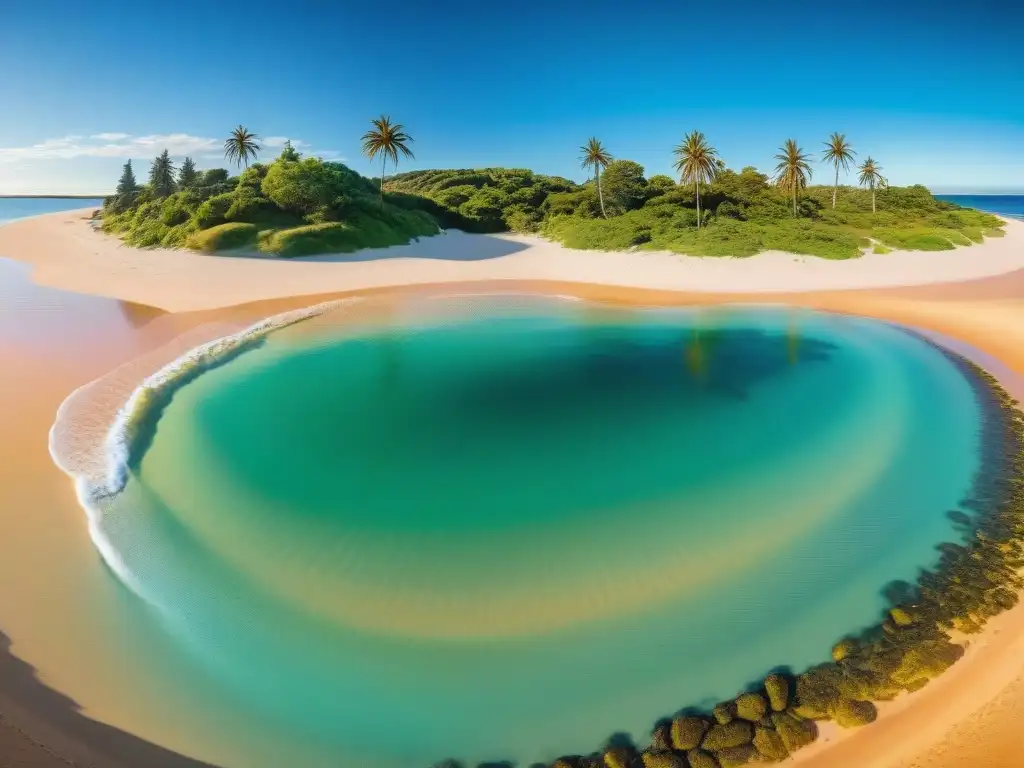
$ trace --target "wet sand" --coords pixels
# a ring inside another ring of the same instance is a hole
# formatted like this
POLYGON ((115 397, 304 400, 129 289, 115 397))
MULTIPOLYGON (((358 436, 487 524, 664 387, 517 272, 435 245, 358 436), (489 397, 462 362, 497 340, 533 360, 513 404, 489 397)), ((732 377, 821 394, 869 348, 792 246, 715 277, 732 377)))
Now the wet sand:
MULTIPOLYGON (((142 651, 153 638, 133 634, 132 627, 120 627, 121 647, 108 648, 111 629, 104 622, 118 620, 117 602, 126 596, 114 588, 91 544, 68 478, 51 463, 46 441, 57 407, 74 389, 177 338, 211 323, 237 325, 341 295, 337 293, 286 297, 207 311, 168 314, 143 306, 38 287, 28 280, 25 265, 0 261, 0 365, 17 375, 0 377, 0 428, 5 436, 0 451, 0 579, 7 587, 0 592, 0 627, 14 644, 0 651, 0 764, 14 768, 33 766, 192 766, 201 764, 155 747, 157 742, 212 762, 231 764, 231 745, 216 741, 217 722, 198 729, 187 718, 189 700, 177 698, 146 665, 142 651)), ((967 765, 983 768, 1020 768, 1024 737, 1017 721, 1024 708, 1024 607, 1000 616, 951 671, 918 693, 886 706, 878 723, 802 753, 797 762, 813 768, 952 768, 967 765)), ((436 284, 388 291, 398 298, 407 291, 538 291, 571 294, 613 303, 680 304, 770 300, 824 310, 862 314, 939 332, 1001 361, 989 367, 1019 396, 1024 395, 1024 271, 958 283, 887 289, 763 294, 680 293, 553 282, 443 283, 443 269, 436 284)))

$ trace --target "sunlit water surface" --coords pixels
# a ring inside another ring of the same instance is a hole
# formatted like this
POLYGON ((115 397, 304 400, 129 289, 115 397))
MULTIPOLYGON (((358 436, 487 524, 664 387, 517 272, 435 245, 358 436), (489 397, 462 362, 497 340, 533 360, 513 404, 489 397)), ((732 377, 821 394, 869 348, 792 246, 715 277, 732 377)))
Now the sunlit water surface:
POLYGON ((322 318, 272 333, 258 346, 197 377, 173 394, 125 488, 108 509, 102 529, 189 666, 218 692, 219 705, 308 752, 310 764, 371 767, 426 766, 445 757, 528 762, 593 749, 616 731, 644 739, 654 721, 687 705, 711 706, 782 664, 798 670, 824 660, 837 638, 878 621, 885 586, 937 561, 936 544, 956 537, 946 513, 970 491, 979 463, 979 408, 970 381, 939 351, 911 334, 875 321, 763 307, 692 310, 607 310, 556 299, 492 297, 428 302, 381 321, 354 326, 322 318))

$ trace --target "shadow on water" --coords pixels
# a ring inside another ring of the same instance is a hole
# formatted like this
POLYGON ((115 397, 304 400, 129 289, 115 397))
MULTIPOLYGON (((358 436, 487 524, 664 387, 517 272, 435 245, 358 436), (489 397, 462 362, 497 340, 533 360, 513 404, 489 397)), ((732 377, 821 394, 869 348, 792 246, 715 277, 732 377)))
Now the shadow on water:
POLYGON ((215 768, 210 764, 189 758, 143 740, 117 728, 93 720, 83 714, 77 702, 44 684, 33 667, 12 654, 10 639, 0 631, 0 750, 0 763, 6 768, 49 768, 53 766, 79 765, 99 768, 215 768))
POLYGON ((579 342, 554 348, 542 363, 534 359, 523 365, 510 364, 488 373, 460 379, 439 394, 438 407, 471 411, 480 417, 518 418, 528 413, 534 419, 552 418, 568 412, 600 412, 624 401, 632 406, 656 409, 686 398, 718 397, 744 402, 759 383, 792 371, 793 367, 827 361, 837 348, 832 343, 812 338, 803 339, 798 361, 792 357, 786 335, 754 329, 725 329, 702 334, 698 340, 687 330, 668 338, 644 342, 596 334, 579 342), (698 344, 699 354, 691 353, 698 344))

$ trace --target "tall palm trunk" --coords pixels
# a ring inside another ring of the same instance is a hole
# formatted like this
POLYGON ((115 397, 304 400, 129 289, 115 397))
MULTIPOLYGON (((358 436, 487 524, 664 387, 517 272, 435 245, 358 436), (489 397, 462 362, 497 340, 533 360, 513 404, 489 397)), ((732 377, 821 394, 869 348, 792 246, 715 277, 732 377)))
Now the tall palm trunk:
POLYGON ((797 188, 794 183, 792 196, 793 208, 793 214, 795 218, 797 215, 797 188))
POLYGON ((600 176, 600 166, 595 164, 595 175, 598 192, 601 211, 604 218, 608 218, 607 217, 603 200, 603 195, 600 176))
POLYGON ((695 181, 696 197, 696 207, 698 220, 697 221, 697 227, 699 230, 701 223, 701 210, 700 206, 699 185, 699 180, 695 181))
POLYGON ((832 208, 835 209, 836 205, 838 184, 839 174, 839 168, 837 164, 836 169, 835 184, 834 186, 832 200, 832 208))
POLYGON ((875 194, 875 187, 873 183, 871 188, 872 194, 872 211, 873 215, 876 211, 875 194))
POLYGON ((382 160, 382 172, 380 186, 380 209, 383 210, 384 196, 384 183, 386 163, 386 155, 383 155, 382 160))

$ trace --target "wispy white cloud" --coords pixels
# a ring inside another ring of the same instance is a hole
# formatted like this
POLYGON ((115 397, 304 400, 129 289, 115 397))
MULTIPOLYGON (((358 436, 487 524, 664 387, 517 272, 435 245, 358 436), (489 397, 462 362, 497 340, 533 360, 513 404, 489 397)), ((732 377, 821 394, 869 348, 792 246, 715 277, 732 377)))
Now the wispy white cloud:
POLYGON ((289 137, 277 136, 272 136, 261 139, 258 143, 267 148, 282 148, 286 142, 290 140, 294 148, 298 150, 309 146, 308 143, 297 139, 289 139, 289 137))
MULTIPOLYGON (((190 156, 211 159, 222 159, 223 140, 182 133, 152 134, 139 136, 118 132, 106 132, 92 135, 87 138, 79 135, 70 135, 60 138, 48 139, 33 145, 18 147, 0 147, 0 163, 9 163, 52 159, 63 160, 86 157, 103 158, 146 158, 154 156, 167 149, 172 157, 190 156)), ((292 138, 293 147, 309 154, 334 159, 339 154, 333 150, 309 151, 309 143, 292 138)), ((261 142, 266 149, 280 148, 288 138, 282 137, 268 137, 261 142)))

